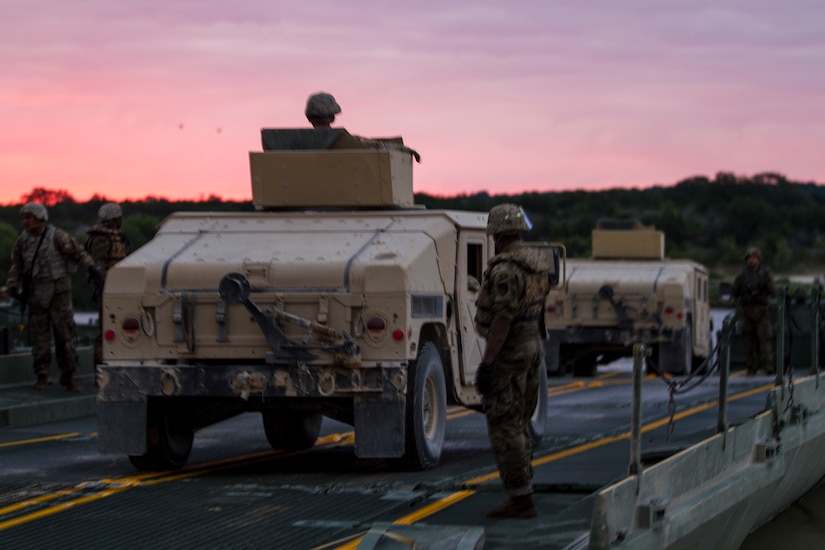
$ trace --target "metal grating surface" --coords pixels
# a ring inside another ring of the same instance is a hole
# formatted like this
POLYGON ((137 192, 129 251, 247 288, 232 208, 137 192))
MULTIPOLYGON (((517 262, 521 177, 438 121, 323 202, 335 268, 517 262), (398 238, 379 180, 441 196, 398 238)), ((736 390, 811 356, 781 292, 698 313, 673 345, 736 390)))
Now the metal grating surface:
POLYGON ((421 497, 411 492, 408 499, 395 494, 392 499, 376 499, 375 493, 319 491, 273 485, 228 482, 216 480, 188 479, 128 489, 128 498, 117 494, 0 532, 0 548, 111 548, 126 549, 165 548, 288 548, 293 549, 310 548, 367 530, 374 521, 391 521, 408 510, 412 503, 421 497))

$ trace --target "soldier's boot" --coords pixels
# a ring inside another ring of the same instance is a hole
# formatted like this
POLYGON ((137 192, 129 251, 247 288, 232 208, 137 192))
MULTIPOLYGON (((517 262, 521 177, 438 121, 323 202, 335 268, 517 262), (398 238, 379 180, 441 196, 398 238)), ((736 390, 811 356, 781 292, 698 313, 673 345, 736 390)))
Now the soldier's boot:
POLYGON ((487 513, 485 517, 492 518, 530 518, 537 515, 537 511, 531 495, 524 495, 510 498, 487 513))
POLYGON ((43 374, 38 374, 36 382, 34 386, 33 386, 35 390, 40 391, 44 391, 47 389, 48 383, 47 375, 43 374))
POLYGON ((69 392, 76 393, 80 393, 80 388, 73 376, 73 373, 69 372, 64 372, 60 378, 60 384, 66 387, 69 392))

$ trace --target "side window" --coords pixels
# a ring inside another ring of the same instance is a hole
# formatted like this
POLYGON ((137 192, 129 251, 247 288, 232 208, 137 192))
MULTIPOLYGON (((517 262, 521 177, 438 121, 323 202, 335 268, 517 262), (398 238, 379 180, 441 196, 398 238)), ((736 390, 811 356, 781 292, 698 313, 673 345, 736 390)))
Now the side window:
POLYGON ((484 267, 483 246, 481 243, 467 243, 467 272, 468 278, 473 277, 480 283, 482 279, 484 267))

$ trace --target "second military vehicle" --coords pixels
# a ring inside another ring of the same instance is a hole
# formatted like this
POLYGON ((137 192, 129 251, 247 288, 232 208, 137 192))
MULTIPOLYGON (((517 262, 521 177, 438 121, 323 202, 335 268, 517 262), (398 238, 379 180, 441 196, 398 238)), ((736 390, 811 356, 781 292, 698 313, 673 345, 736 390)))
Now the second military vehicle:
POLYGON ((642 342, 652 345, 653 354, 648 363, 650 369, 673 373, 688 373, 711 353, 711 321, 707 269, 699 263, 687 260, 665 258, 664 233, 633 221, 602 220, 592 234, 592 257, 588 259, 568 259, 564 285, 551 290, 548 297, 545 320, 547 335, 544 355, 551 374, 572 373, 577 376, 594 376, 598 366, 632 354, 633 344, 642 342))
MULTIPOLYGON (((177 468, 186 463, 196 430, 242 412, 260 411, 268 442, 276 449, 299 450, 313 446, 325 416, 354 426, 356 456, 395 460, 412 469, 436 465, 442 452, 448 403, 477 408, 482 400, 473 383, 484 345, 472 326, 480 281, 494 245, 486 233, 487 213, 428 210, 413 203, 412 155, 399 139, 381 141, 354 139, 341 129, 311 130, 263 130, 264 151, 250 153, 253 201, 259 211, 244 213, 176 213, 166 219, 153 239, 108 272, 104 293, 104 364, 99 367, 98 442, 101 452, 126 454, 139 469, 177 468)), ((542 392, 530 430, 540 439, 546 419, 547 395, 542 392)), ((560 251, 547 245, 545 249, 559 274, 560 251)))

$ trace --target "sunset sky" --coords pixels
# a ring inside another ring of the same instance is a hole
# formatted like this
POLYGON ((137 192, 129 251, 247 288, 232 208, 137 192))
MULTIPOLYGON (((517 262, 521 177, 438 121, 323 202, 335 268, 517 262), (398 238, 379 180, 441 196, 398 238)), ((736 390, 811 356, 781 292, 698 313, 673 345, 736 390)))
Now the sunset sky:
POLYGON ((670 185, 688 177, 725 171, 747 176, 772 170, 796 181, 825 182, 825 2, 818 0, 618 0, 426 0, 410 1, 270 0, 0 0, 0 204, 16 203, 33 188, 63 189, 82 201, 96 193, 114 199, 156 197, 195 199, 215 195, 228 199, 249 199, 248 150, 260 150, 261 127, 308 127, 303 111, 307 95, 322 90, 333 94, 344 109, 334 125, 368 137, 400 136, 423 156, 414 169, 415 191, 441 195, 487 191, 491 194, 670 185))

